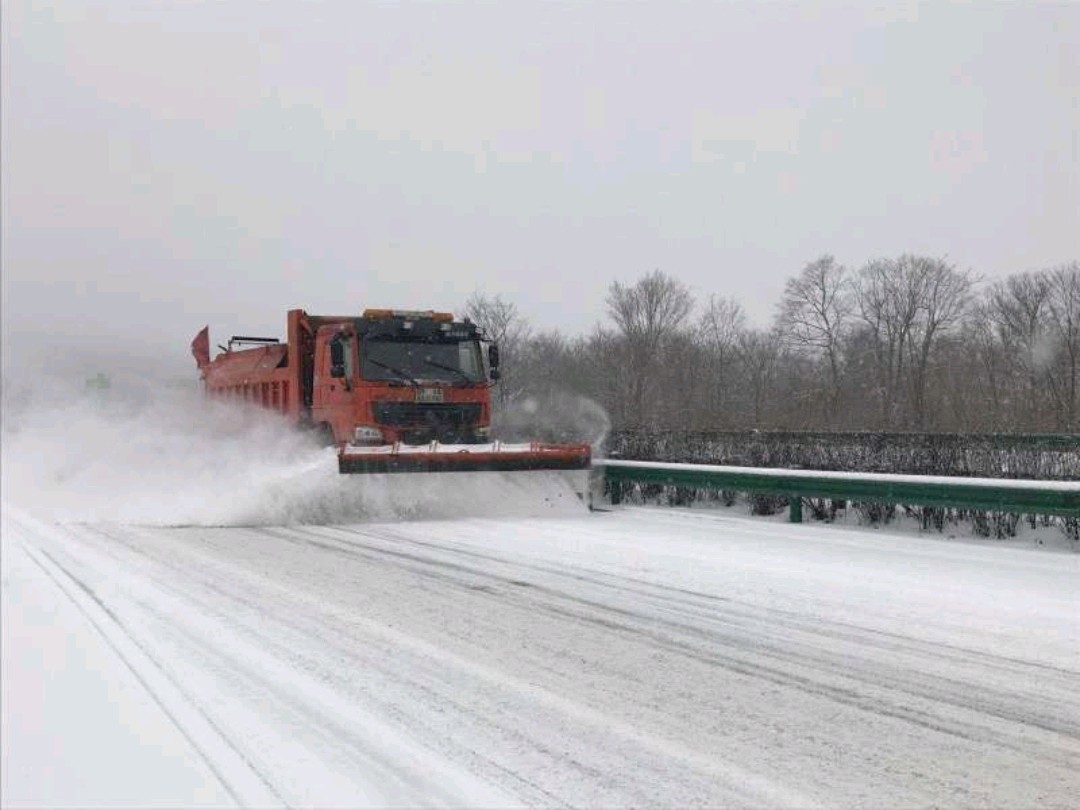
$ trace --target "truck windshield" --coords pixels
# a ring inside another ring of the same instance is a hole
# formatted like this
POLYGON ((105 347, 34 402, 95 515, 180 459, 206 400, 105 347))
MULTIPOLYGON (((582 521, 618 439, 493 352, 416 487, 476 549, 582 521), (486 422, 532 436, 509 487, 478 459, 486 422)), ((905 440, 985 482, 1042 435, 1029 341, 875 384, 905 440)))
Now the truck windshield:
POLYGON ((421 381, 471 383, 483 380, 483 369, 478 341, 444 342, 440 343, 392 340, 369 340, 362 343, 361 373, 364 380, 401 380, 403 375, 421 381))

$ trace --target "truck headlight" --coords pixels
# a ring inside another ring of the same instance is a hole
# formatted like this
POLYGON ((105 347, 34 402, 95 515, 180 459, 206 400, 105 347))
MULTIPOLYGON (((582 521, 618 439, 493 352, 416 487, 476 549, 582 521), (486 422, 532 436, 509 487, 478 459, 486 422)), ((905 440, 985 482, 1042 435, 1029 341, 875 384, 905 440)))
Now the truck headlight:
POLYGON ((376 428, 368 426, 357 426, 354 432, 354 439, 353 443, 357 445, 379 445, 384 443, 383 437, 381 431, 376 428))

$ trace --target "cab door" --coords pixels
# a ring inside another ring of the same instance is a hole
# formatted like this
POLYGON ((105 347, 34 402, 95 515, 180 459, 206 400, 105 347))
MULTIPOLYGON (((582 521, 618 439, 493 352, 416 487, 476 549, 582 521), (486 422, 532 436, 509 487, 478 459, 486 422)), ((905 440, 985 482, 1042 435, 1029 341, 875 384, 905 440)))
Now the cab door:
POLYGON ((320 334, 314 369, 312 421, 317 425, 322 423, 329 424, 337 442, 350 440, 355 424, 354 404, 357 376, 357 355, 356 336, 344 327, 324 327, 326 334, 320 334))

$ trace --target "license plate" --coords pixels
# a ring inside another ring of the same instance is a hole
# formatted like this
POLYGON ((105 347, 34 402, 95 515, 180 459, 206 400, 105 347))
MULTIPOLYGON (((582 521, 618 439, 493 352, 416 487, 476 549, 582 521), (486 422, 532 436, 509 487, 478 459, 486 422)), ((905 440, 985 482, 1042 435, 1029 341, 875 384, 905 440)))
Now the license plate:
POLYGON ((416 401, 422 403, 441 403, 444 399, 444 392, 442 388, 421 388, 417 390, 416 401))

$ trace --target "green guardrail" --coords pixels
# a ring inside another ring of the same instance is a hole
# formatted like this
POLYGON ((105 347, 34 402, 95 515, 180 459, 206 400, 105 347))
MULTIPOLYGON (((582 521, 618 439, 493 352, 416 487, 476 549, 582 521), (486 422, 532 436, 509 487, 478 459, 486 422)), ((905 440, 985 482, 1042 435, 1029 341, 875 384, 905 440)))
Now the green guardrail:
POLYGON ((610 459, 595 459, 594 464, 603 468, 613 504, 621 503, 624 486, 634 483, 647 483, 691 488, 747 492, 788 497, 790 522, 802 522, 802 499, 812 497, 859 502, 871 502, 969 509, 1071 517, 1080 517, 1080 482, 1000 479, 950 478, 928 476, 869 474, 627 461, 610 459))

